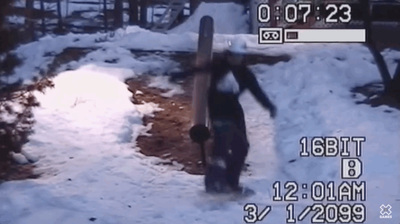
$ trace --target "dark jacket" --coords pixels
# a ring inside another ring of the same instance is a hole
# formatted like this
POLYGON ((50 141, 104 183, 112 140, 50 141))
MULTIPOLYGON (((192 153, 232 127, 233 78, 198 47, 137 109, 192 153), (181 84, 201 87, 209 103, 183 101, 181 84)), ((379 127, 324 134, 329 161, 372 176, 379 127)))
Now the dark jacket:
MULTIPOLYGON (((211 120, 219 119, 238 120, 243 118, 243 111, 238 99, 240 95, 244 90, 248 89, 263 107, 271 112, 271 116, 274 117, 276 112, 276 108, 264 92, 259 85, 255 76, 251 70, 250 71, 246 65, 238 65, 240 66, 231 65, 228 61, 225 53, 223 53, 221 57, 214 57, 210 65, 206 66, 205 70, 211 72, 211 79, 208 98, 209 113, 211 120), (222 92, 218 90, 217 85, 231 70, 239 86, 239 90, 238 93, 234 93, 222 92)), ((172 74, 171 81, 176 80, 185 76, 194 74, 196 71, 203 70, 204 72, 204 68, 201 69, 195 68, 193 70, 180 73, 172 74)))
MULTIPOLYGON (((274 117, 276 110, 273 104, 264 92, 259 85, 257 80, 254 74, 247 66, 243 65, 236 66, 234 65, 230 65, 225 56, 221 58, 214 60, 209 68, 212 72, 209 93, 209 97, 210 103, 216 101, 211 98, 222 95, 228 99, 231 97, 237 99, 242 92, 247 89, 251 92, 258 102, 266 109, 270 110, 274 117), (239 93, 225 93, 218 91, 217 86, 220 81, 226 76, 230 70, 235 78, 239 86, 239 93)), ((221 103, 222 100, 217 100, 221 103)))

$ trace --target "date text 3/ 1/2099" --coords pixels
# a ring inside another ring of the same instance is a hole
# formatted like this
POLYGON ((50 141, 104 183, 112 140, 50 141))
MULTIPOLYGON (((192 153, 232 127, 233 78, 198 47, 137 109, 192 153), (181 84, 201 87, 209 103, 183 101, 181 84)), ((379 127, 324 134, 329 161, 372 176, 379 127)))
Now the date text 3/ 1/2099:
MULTIPOLYGON (((311 223, 364 223, 366 220, 366 209, 364 205, 360 203, 356 203, 352 204, 346 203, 337 204, 331 203, 326 204, 318 203, 308 206, 302 209, 296 211, 294 204, 291 203, 286 206, 286 223, 296 223, 296 221, 301 221, 305 220, 309 216, 311 223)), ((244 210, 246 213, 242 220, 246 223, 255 223, 259 221, 263 221, 272 210, 272 206, 260 207, 253 203, 249 203, 244 206, 244 210)))

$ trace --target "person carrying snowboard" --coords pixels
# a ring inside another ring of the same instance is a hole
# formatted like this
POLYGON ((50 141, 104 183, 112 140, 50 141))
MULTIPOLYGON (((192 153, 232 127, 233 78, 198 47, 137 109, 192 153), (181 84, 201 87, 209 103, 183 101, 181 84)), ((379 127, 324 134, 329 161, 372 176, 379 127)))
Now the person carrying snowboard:
MULTIPOLYGON (((246 43, 240 39, 235 39, 228 42, 229 47, 227 51, 222 52, 222 56, 218 58, 214 58, 206 68, 211 74, 210 87, 208 93, 208 108, 211 125, 213 132, 213 146, 211 156, 208 160, 205 175, 205 184, 206 192, 213 193, 251 193, 250 189, 242 187, 239 183, 240 175, 242 170, 248 153, 249 145, 246 132, 246 128, 243 109, 239 101, 239 97, 244 90, 249 89, 259 103, 266 109, 270 111, 271 117, 275 117, 276 113, 276 107, 270 100, 260 87, 254 74, 248 69, 243 60, 246 52, 246 43)), ((171 76, 172 82, 186 74, 192 74, 195 72, 188 72, 175 76, 171 76)))

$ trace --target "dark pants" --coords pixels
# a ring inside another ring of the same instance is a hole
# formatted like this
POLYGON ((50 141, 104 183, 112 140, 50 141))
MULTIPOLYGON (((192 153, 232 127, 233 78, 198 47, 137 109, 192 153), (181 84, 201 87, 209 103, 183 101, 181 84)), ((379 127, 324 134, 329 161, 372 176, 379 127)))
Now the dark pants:
POLYGON ((240 175, 248 152, 249 144, 247 139, 245 123, 243 110, 238 101, 237 96, 231 95, 226 95, 226 97, 219 96, 218 101, 214 98, 212 103, 219 103, 216 105, 211 105, 218 108, 210 108, 210 114, 214 136, 214 143, 210 161, 207 167, 205 179, 206 189, 208 191, 220 192, 229 189, 234 189, 238 188, 240 175))

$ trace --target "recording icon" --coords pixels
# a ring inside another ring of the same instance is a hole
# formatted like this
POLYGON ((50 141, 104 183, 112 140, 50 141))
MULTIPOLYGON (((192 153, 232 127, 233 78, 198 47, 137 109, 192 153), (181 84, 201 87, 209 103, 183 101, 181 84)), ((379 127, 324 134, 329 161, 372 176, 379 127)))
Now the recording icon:
POLYGON ((282 37, 283 32, 283 28, 271 28, 259 27, 258 40, 259 44, 282 44, 283 42, 283 35, 282 37))

